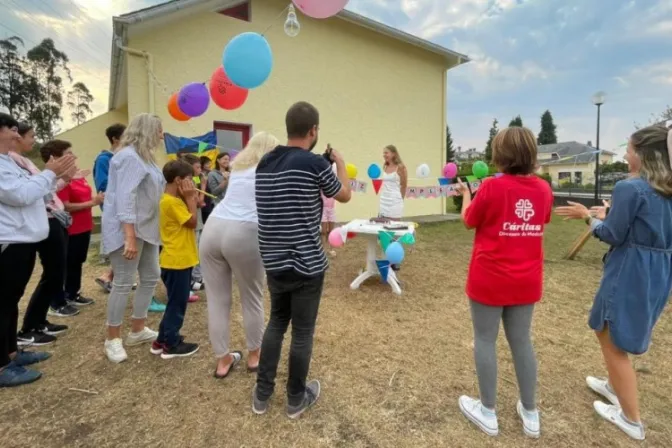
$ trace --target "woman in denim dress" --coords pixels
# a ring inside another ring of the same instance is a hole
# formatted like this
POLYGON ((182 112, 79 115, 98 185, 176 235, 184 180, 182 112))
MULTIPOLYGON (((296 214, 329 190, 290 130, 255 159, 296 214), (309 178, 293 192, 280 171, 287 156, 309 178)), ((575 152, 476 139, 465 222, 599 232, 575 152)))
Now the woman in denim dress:
POLYGON ((631 177, 616 184, 612 196, 612 205, 607 216, 605 207, 594 207, 592 212, 582 205, 570 202, 568 207, 557 207, 556 213, 567 218, 584 219, 590 225, 595 237, 611 246, 605 260, 603 277, 590 314, 589 325, 597 334, 609 375, 608 380, 588 376, 587 384, 594 391, 608 400, 611 404, 595 401, 594 408, 600 416, 616 425, 633 439, 643 440, 645 435, 640 416, 635 372, 629 358, 629 354, 639 355, 646 352, 650 343, 652 331, 669 297, 672 287, 672 132, 661 125, 654 125, 637 131, 631 136, 625 158, 629 165, 631 177))

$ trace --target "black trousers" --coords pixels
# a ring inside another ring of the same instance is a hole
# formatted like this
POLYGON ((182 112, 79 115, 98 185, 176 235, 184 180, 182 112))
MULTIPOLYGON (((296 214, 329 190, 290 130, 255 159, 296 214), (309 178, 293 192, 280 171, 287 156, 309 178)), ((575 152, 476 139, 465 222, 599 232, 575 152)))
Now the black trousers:
POLYGON ((65 291, 66 297, 75 298, 79 295, 81 288, 82 268, 87 259, 91 236, 91 231, 69 236, 67 244, 67 262, 65 282, 65 291))
POLYGON ((304 399, 306 387, 306 380, 309 370, 312 354, 314 332, 324 281, 324 274, 314 277, 305 277, 293 271, 278 273, 267 273, 267 280, 271 298, 271 310, 270 319, 263 338, 257 381, 257 397, 261 400, 267 400, 273 394, 275 382, 284 336, 291 321, 292 327, 292 337, 290 349, 287 388, 288 403, 293 406, 299 405, 304 399))
POLYGON ((38 329, 45 323, 48 310, 50 305, 54 308, 58 308, 66 304, 63 290, 66 270, 67 246, 67 231, 55 218, 49 218, 49 234, 47 238, 37 244, 37 251, 43 268, 43 272, 39 282, 30 299, 23 322, 22 330, 27 331, 38 329))
POLYGON ((18 304, 25 291, 26 286, 32 274, 34 268, 36 256, 36 243, 0 245, 0 368, 4 367, 10 363, 9 354, 17 351, 18 304))
POLYGON ((165 269, 161 268, 161 277, 167 290, 167 306, 159 327, 159 333, 157 341, 166 345, 170 348, 177 346, 180 342, 180 331, 183 325, 189 298, 192 272, 192 268, 180 270, 165 269))

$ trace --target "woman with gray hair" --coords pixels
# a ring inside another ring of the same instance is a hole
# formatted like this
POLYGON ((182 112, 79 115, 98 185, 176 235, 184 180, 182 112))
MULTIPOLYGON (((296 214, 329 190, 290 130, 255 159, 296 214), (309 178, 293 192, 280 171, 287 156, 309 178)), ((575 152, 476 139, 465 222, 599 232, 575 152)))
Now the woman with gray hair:
POLYGON ((160 277, 159 258, 160 235, 159 230, 159 203, 166 184, 161 170, 156 163, 154 153, 164 139, 161 121, 156 115, 140 114, 133 119, 121 138, 120 149, 111 160, 102 219, 102 237, 104 254, 108 254, 115 274, 108 302, 107 325, 107 337, 105 343, 105 353, 110 361, 118 363, 127 360, 121 337, 121 327, 128 297, 132 289, 136 273, 140 279, 134 299, 131 330, 125 342, 128 347, 154 341, 159 333, 145 327, 148 309, 157 283, 160 277))
POLYGON ((570 202, 568 206, 556 208, 557 215, 572 219, 584 219, 598 239, 611 246, 605 259, 603 277, 589 317, 589 325, 595 332, 601 347, 608 373, 608 380, 589 376, 586 380, 588 387, 611 403, 594 401, 594 408, 598 415, 615 425, 633 439, 642 440, 646 437, 640 418, 636 374, 628 356, 643 354, 648 350, 653 329, 669 299, 672 286, 672 131, 662 125, 655 125, 638 130, 630 138, 625 158, 629 166, 631 178, 617 183, 613 191, 611 207, 594 207, 591 211, 581 204, 570 202))

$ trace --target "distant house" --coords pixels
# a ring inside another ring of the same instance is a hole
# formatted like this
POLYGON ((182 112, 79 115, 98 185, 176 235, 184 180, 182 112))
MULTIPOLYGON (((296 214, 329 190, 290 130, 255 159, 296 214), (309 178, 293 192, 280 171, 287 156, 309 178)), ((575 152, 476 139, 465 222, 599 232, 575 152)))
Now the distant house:
MULTIPOLYGON (((540 145, 538 148, 538 160, 540 167, 538 173, 550 175, 552 183, 557 186, 567 183, 571 183, 583 185, 595 183, 595 160, 597 149, 592 146, 591 142, 584 144, 574 141, 554 144, 540 145)), ((615 153, 602 149, 599 155, 601 163, 612 163, 615 153)))
POLYGON ((484 159, 484 153, 476 150, 476 148, 470 148, 466 150, 462 151, 461 147, 458 147, 457 152, 456 150, 455 157, 456 161, 461 162, 469 161, 480 160, 484 159))

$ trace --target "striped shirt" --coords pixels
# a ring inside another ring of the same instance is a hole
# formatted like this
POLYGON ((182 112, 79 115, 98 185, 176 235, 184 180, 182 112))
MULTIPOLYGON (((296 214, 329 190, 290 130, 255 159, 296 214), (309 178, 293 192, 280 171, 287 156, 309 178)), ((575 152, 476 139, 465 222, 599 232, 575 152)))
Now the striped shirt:
POLYGON ((321 193, 330 198, 335 196, 341 189, 341 184, 325 158, 300 148, 279 146, 262 158, 256 170, 255 192, 258 217, 258 229, 259 246, 263 262, 267 273, 293 270, 302 275, 309 277, 320 275, 326 271, 328 264, 322 245, 320 231, 322 211, 321 193))

